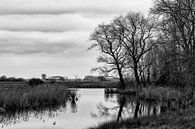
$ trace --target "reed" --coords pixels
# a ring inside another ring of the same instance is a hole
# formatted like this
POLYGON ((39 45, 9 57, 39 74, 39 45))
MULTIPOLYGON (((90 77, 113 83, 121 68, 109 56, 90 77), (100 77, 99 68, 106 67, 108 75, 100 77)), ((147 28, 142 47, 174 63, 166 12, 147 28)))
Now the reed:
POLYGON ((183 96, 183 94, 182 96, 183 92, 179 90, 174 89, 167 87, 155 87, 151 86, 149 87, 143 88, 141 92, 139 93, 139 97, 145 99, 150 100, 148 99, 155 100, 175 100, 173 99, 177 100, 183 96))
POLYGON ((31 88, 32 87, 27 87, 23 89, 6 89, 5 91, 3 88, 0 92, 0 106, 1 108, 6 110, 7 111, 11 110, 11 111, 27 109, 31 109, 35 108, 44 107, 57 106, 63 104, 65 104, 68 98, 69 93, 70 94, 66 87, 60 86, 52 86, 52 85, 47 87, 39 86, 31 88))

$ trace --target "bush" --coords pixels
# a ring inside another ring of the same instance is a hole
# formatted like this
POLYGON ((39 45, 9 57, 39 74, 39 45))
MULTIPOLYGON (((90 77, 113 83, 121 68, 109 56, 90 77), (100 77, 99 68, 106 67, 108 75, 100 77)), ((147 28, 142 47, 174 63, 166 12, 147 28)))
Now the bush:
POLYGON ((29 83, 29 85, 33 87, 44 83, 41 79, 33 78, 31 79, 30 79, 28 83, 29 83))
POLYGON ((106 77, 102 76, 98 76, 98 79, 101 81, 106 81, 107 80, 106 77))

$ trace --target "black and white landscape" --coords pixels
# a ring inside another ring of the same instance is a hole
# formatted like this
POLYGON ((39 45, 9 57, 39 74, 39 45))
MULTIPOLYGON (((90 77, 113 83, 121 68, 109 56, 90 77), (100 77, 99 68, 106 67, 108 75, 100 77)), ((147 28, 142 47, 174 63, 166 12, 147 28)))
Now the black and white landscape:
POLYGON ((0 127, 7 129, 101 129, 194 129, 195 125, 195 0, 0 0, 0 127))

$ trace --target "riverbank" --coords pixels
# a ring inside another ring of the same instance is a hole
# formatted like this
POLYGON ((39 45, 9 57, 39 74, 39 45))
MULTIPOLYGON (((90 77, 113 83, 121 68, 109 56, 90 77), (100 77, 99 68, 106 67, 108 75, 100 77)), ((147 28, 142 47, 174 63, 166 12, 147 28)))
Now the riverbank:
POLYGON ((162 114, 158 116, 157 115, 153 116, 150 116, 133 119, 134 118, 130 118, 120 122, 114 121, 108 122, 98 126, 99 127, 92 127, 88 129, 194 129, 195 127, 195 122, 194 124, 195 118, 195 109, 194 104, 193 106, 185 110, 174 112, 169 112, 165 114, 162 114))
POLYGON ((180 103, 186 102, 191 103, 195 103, 195 92, 191 87, 179 89, 167 87, 165 85, 164 87, 160 86, 146 86, 148 87, 138 88, 137 89, 135 88, 122 90, 120 89, 106 88, 105 91, 106 94, 123 94, 136 96, 137 98, 138 99, 146 101, 176 101, 180 103))
POLYGON ((138 90, 134 89, 136 91, 136 95, 131 96, 134 97, 138 100, 148 102, 160 102, 169 104, 164 108, 168 108, 172 109, 166 112, 159 115, 148 116, 139 118, 129 118, 125 120, 119 122, 115 121, 107 122, 96 127, 92 127, 88 129, 194 129, 195 127, 195 94, 193 90, 189 88, 183 89, 176 89, 168 87, 167 87, 148 86, 138 90))

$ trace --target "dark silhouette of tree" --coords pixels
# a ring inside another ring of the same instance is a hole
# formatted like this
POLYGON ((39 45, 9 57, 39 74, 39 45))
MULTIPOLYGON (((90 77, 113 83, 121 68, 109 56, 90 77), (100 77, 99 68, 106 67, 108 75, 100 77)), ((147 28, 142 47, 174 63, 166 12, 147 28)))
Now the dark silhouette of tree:
POLYGON ((46 74, 41 74, 42 80, 46 80, 47 76, 46 74))
POLYGON ((104 63, 105 65, 106 66, 102 67, 95 68, 91 71, 100 70, 105 73, 109 73, 115 71, 117 71, 118 75, 120 80, 121 86, 120 88, 125 89, 125 84, 123 76, 123 71, 125 66, 126 60, 126 51, 123 51, 122 42, 120 36, 122 35, 118 35, 113 28, 114 27, 110 24, 106 25, 102 24, 103 25, 99 25, 91 35, 90 38, 93 41, 95 41, 95 45, 94 43, 91 48, 98 46, 102 54, 98 59, 98 62, 104 63))
POLYGON ((188 83, 188 85, 190 85, 194 86, 195 84, 195 33, 195 1, 193 0, 156 0, 154 6, 151 10, 152 13, 158 16, 159 16, 160 21, 164 22, 163 32, 162 29, 160 29, 163 33, 168 39, 172 39, 169 43, 173 46, 175 46, 176 50, 180 52, 172 51, 175 55, 179 55, 179 58, 176 59, 179 60, 183 63, 179 65, 182 66, 186 72, 186 80, 188 83))
POLYGON ((34 87, 44 83, 41 79, 35 78, 33 78, 29 80, 28 83, 31 87, 34 87))
POLYGON ((121 83, 123 88, 125 88, 124 75, 127 75, 133 71, 135 79, 138 85, 142 82, 148 82, 152 81, 163 85, 167 84, 180 86, 192 86, 194 89, 195 83, 195 15, 195 0, 155 0, 153 8, 151 10, 151 14, 153 14, 153 17, 145 18, 142 14, 138 13, 131 12, 124 16, 120 16, 114 19, 110 24, 104 25, 99 25, 91 36, 91 40, 96 41, 96 44, 92 45, 93 47, 98 45, 103 55, 98 58, 98 62, 105 63, 104 67, 99 67, 93 70, 101 69, 100 70, 106 73, 113 71, 117 71, 121 83))
MULTIPOLYGON (((147 52, 151 50, 152 46, 153 31, 155 20, 152 21, 148 18, 146 18, 142 15, 143 14, 130 12, 125 17, 121 16, 115 19, 113 23, 114 29, 116 34, 121 35, 122 46, 125 48, 126 52, 127 50, 128 60, 129 66, 133 69, 135 78, 138 85, 140 82, 139 69, 142 67, 148 67, 147 65, 143 66, 141 62, 142 59, 147 52)), ((141 68, 144 69, 146 68, 141 68)))

